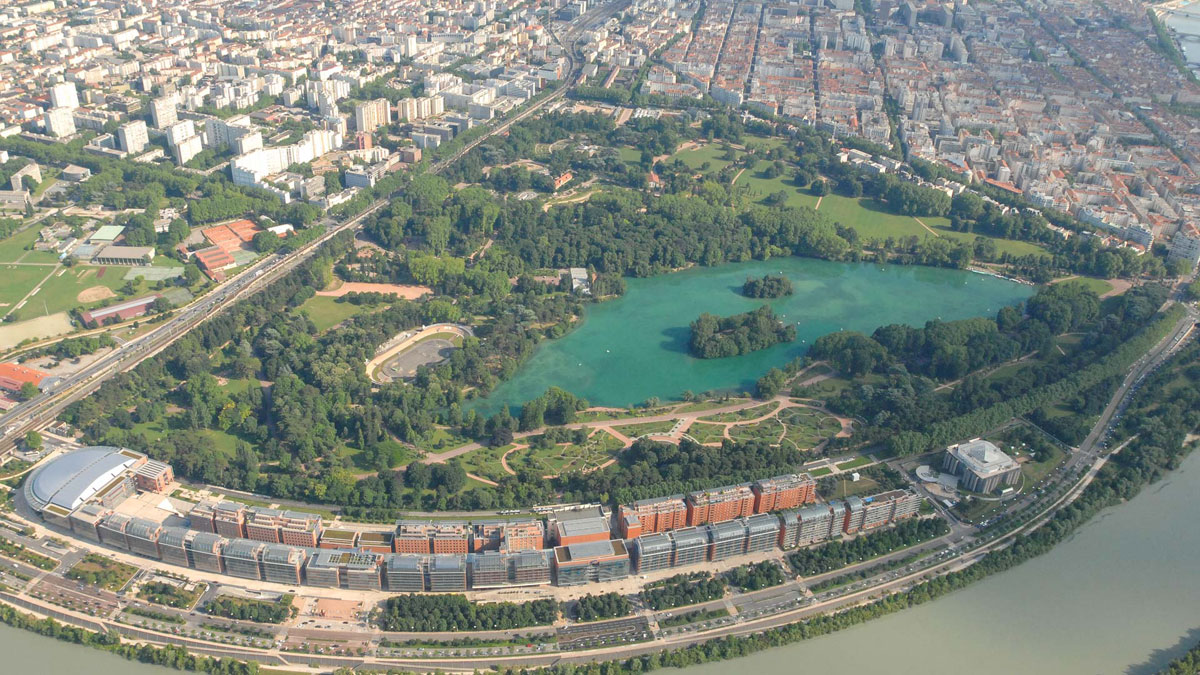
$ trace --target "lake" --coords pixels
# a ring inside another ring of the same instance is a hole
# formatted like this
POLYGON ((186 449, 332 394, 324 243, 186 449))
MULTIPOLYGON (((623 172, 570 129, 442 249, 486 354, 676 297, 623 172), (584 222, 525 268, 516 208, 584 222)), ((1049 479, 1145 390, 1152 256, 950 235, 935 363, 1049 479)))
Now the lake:
POLYGON ((1018 303, 1033 294, 1033 287, 967 271, 911 266, 831 262, 805 258, 787 257, 695 269, 643 279, 629 279, 624 297, 587 307, 583 323, 563 338, 544 342, 513 378, 499 385, 489 396, 471 406, 488 415, 504 406, 517 407, 556 385, 599 405, 624 407, 653 397, 676 399, 685 391, 748 390, 771 366, 782 366, 804 353, 816 338, 843 329, 869 333, 886 324, 901 323, 920 326, 933 319, 953 320, 979 316, 993 316, 1001 307, 1018 303), (749 311, 766 302, 781 319, 797 326, 797 340, 745 355, 720 359, 697 359, 688 355, 689 324, 703 312, 728 315, 749 311), (773 300, 744 298, 740 288, 747 277, 760 277, 769 273, 787 275, 796 290, 793 295, 773 300))

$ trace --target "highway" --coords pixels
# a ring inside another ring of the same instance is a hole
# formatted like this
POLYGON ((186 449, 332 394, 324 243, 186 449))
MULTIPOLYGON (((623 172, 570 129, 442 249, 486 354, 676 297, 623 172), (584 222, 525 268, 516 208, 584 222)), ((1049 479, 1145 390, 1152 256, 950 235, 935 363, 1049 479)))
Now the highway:
MULTIPOLYGON (((53 390, 18 405, 0 417, 0 456, 12 449, 27 431, 40 429, 52 422, 68 405, 89 395, 115 374, 129 370, 145 359, 157 354, 205 320, 289 273, 315 253, 320 246, 339 233, 358 228, 366 218, 388 203, 390 197, 378 200, 361 213, 340 223, 328 223, 324 234, 289 255, 272 254, 257 262, 224 284, 175 312, 170 319, 147 334, 123 344, 115 351, 62 381, 53 390)), ((616 0, 593 9, 577 18, 563 36, 570 49, 565 48, 570 64, 569 73, 558 89, 464 145, 453 154, 431 165, 428 172, 440 173, 483 142, 563 97, 575 84, 583 67, 576 48, 581 35, 603 23, 627 6, 631 0, 616 0)), ((550 31, 555 40, 561 45, 560 37, 550 31)))

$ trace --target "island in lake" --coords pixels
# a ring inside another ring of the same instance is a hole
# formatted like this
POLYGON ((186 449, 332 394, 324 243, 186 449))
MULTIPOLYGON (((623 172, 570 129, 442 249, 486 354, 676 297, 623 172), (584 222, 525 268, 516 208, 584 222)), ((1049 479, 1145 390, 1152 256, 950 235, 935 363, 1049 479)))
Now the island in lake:
POLYGON ((782 342, 789 342, 796 339, 796 330, 794 326, 783 324, 769 307, 765 305, 752 311, 725 317, 704 313, 690 324, 691 336, 689 343, 689 351, 694 357, 708 359, 735 356, 767 348, 782 342))
POLYGON ((760 278, 747 278, 743 285, 742 292, 744 296, 757 299, 768 298, 778 298, 792 295, 794 291, 793 285, 789 279, 781 275, 772 275, 768 274, 760 278))

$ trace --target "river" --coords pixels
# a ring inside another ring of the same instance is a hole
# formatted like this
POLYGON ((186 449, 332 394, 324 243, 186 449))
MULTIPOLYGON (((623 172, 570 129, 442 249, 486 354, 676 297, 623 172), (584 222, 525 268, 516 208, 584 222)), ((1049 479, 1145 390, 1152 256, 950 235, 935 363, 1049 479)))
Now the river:
MULTIPOLYGON (((1164 481, 1149 487, 1129 503, 1106 510, 1049 553, 934 602, 825 637, 761 653, 735 663, 740 672, 779 673, 798 671, 882 673, 931 675, 1037 673, 1064 675, 1128 674, 1150 675, 1200 640, 1200 528, 1195 527, 1194 515, 1200 512, 1200 453, 1195 453, 1164 481)), ((695 667, 693 675, 718 675, 731 671, 730 663, 695 667)))
MULTIPOLYGON (((1099 674, 1150 675, 1200 639, 1200 528, 1195 527, 1194 515, 1200 512, 1200 453, 1195 453, 1165 481, 1149 487, 1130 503, 1106 510, 1049 553, 929 604, 821 638, 757 654, 738 661, 707 664, 689 670, 689 675, 722 675, 732 671, 762 673, 822 672, 827 673, 878 673, 926 675, 1099 674)), ((5 655, 4 673, 88 673, 92 675, 163 675, 166 670, 127 662, 107 654, 0 626, 0 653, 5 655)))
POLYGON ((772 366, 781 366, 805 351, 817 337, 843 329, 869 333, 879 326, 895 323, 919 325, 936 318, 947 320, 994 315, 1002 306, 1016 304, 1033 293, 1032 287, 966 271, 914 266, 838 263, 790 256, 763 261, 694 268, 676 273, 627 281, 627 293, 621 298, 587 307, 583 324, 561 339, 545 341, 515 376, 497 387, 491 395, 471 406, 488 415, 505 406, 515 407, 542 394, 549 386, 559 386, 598 405, 623 406, 639 403, 650 397, 677 398, 685 391, 700 392, 723 389, 747 389, 772 366), (766 302, 781 319, 797 325, 797 341, 737 357, 705 360, 691 357, 687 352, 689 325, 702 311, 725 316, 751 310, 766 302), (792 296, 766 301, 747 298, 740 293, 744 279, 769 274, 785 274, 796 289, 792 296))

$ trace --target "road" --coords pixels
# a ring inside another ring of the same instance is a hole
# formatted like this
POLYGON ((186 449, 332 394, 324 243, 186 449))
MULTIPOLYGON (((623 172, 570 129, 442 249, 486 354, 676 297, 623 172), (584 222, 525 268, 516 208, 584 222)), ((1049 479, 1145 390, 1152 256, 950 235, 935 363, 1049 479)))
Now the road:
MULTIPOLYGON (((388 203, 388 197, 378 200, 361 213, 340 223, 328 223, 324 234, 289 255, 273 254, 257 262, 226 283, 175 312, 169 320, 149 333, 123 345, 112 353, 65 379, 53 390, 22 403, 0 417, 0 456, 11 450, 27 431, 40 429, 55 419, 68 405, 89 395, 115 374, 129 370, 145 359, 157 354, 201 323, 287 274, 314 254, 322 244, 342 232, 359 228, 365 219, 388 203)), ((576 54, 575 45, 581 34, 607 20, 629 4, 629 0, 618 0, 594 9, 578 18, 564 35, 572 49, 567 50, 571 66, 564 84, 558 89, 464 145, 452 155, 433 164, 428 171, 440 173, 483 142, 563 97, 575 84, 583 64, 576 54)))

